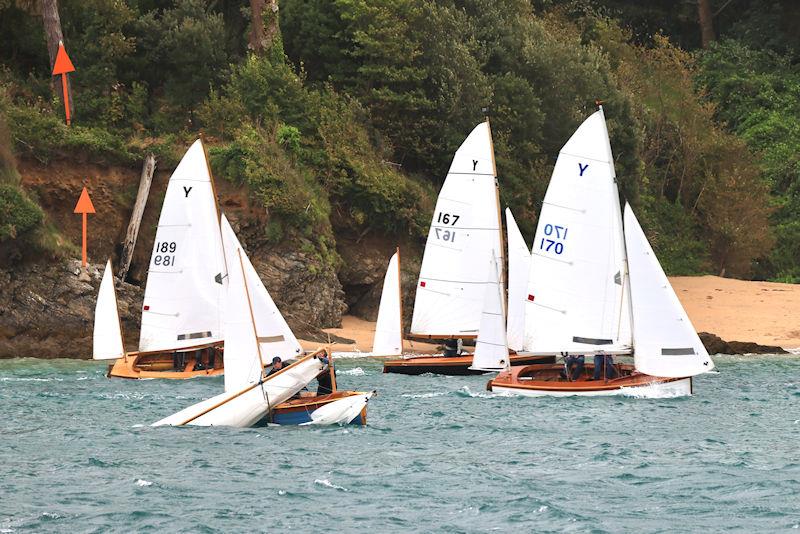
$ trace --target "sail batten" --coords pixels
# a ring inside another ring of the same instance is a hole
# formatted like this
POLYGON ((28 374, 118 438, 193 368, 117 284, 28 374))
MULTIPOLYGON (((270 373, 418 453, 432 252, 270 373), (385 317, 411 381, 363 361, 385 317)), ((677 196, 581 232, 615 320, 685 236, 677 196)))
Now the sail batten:
POLYGON ((162 207, 149 266, 144 298, 139 345, 140 351, 172 350, 184 347, 186 339, 180 336, 200 332, 208 335, 191 339, 205 343, 222 340, 222 308, 228 279, 219 275, 225 271, 215 194, 202 143, 199 139, 189 149, 170 178, 162 207))
POLYGON ((411 329, 411 335, 455 337, 464 332, 476 332, 479 326, 491 250, 502 251, 502 238, 500 224, 500 213, 497 201, 497 185, 490 129, 487 121, 476 126, 456 152, 437 200, 428 235, 417 287, 411 329))

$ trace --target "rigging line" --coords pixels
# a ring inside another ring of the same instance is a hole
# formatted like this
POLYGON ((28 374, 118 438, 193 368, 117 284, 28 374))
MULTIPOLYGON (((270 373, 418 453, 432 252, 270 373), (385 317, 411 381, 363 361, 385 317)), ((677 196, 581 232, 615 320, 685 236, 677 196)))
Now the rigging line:
POLYGON ((185 227, 190 227, 193 225, 190 223, 185 223, 181 224, 160 224, 156 227, 158 228, 185 227))
POLYGON ((448 175, 453 175, 480 176, 488 176, 495 177, 495 175, 491 173, 487 173, 465 172, 448 172, 448 175))
POLYGON ((444 200, 450 202, 456 203, 458 204, 468 205, 472 204, 470 202, 457 199, 448 197, 441 196, 440 195, 439 200, 444 200))
POLYGON ((478 340, 476 344, 478 343, 483 344, 499 347, 504 347, 504 345, 503 344, 487 342, 488 341, 482 341, 478 340))
POLYGON ((478 284, 483 285, 489 283, 496 284, 498 282, 494 282, 480 281, 482 282, 472 281, 451 280, 443 279, 438 279, 426 277, 423 281, 432 281, 450 283, 473 284, 478 284))

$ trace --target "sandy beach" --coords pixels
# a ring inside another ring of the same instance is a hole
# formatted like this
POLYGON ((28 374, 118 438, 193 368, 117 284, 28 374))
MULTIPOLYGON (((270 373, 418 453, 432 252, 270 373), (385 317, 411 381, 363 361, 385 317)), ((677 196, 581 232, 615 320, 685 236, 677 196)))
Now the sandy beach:
MULTIPOLYGON (((776 345, 788 349, 800 348, 800 285, 736 280, 710 276, 694 277, 671 277, 670 281, 684 307, 697 330, 713 333, 728 341, 745 341, 768 345, 776 345)), ((372 344, 375 323, 352 316, 344 316, 341 328, 327 329, 326 332, 354 340, 353 344, 336 343, 331 345, 333 351, 354 352, 370 352, 372 344)), ((422 353, 434 351, 435 345, 405 340, 404 351, 422 353)), ((305 349, 314 349, 325 345, 318 342, 300 340, 305 349)))

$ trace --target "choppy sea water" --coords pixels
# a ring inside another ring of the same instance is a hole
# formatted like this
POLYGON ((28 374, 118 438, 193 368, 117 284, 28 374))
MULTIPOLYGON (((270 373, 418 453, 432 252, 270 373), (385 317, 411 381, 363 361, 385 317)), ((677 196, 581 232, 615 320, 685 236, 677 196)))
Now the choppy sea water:
POLYGON ((695 397, 675 399, 596 398, 513 398, 485 392, 486 378, 383 375, 378 360, 339 360, 339 387, 380 391, 370 403, 367 427, 274 427, 254 429, 196 428, 150 428, 148 424, 222 390, 222 378, 182 381, 131 381, 105 378, 103 364, 62 360, 0 360, 0 532, 355 532, 691 532, 706 531, 775 532, 800 530, 800 358, 795 356, 715 357, 719 372, 695 379, 695 397))

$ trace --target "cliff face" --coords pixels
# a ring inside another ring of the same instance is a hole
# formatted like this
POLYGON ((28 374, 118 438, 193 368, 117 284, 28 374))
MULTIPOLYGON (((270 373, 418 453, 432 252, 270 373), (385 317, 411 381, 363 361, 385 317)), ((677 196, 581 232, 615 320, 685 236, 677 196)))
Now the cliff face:
MULTIPOLYGON (((0 296, 0 357, 91 357, 91 337, 95 301, 104 262, 109 257, 116 267, 140 178, 138 169, 100 167, 88 163, 77 166, 72 162, 56 161, 46 165, 24 160, 19 166, 25 188, 34 195, 57 230, 77 248, 81 244, 81 217, 72 213, 78 194, 84 185, 89 189, 97 214, 89 216, 89 280, 80 280, 80 264, 77 260, 27 259, 23 262, 7 263, 0 267, 0 281, 4 288, 0 296)), ((339 326, 350 302, 358 315, 375 318, 381 287, 390 252, 344 239, 336 247, 345 261, 339 266, 327 265, 298 241, 289 239, 277 246, 267 243, 263 230, 267 217, 263 210, 251 203, 246 192, 222 180, 217 185, 221 208, 231 221, 262 280, 292 328, 298 335, 312 339, 324 328, 339 326), (355 296, 346 296, 339 275, 350 290, 355 291, 355 296)), ((159 214, 170 172, 158 171, 154 177, 127 281, 117 283, 120 311, 128 349, 135 349, 145 280, 159 214)))

